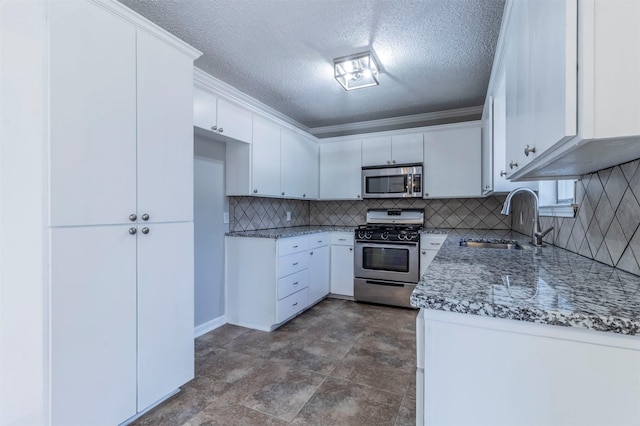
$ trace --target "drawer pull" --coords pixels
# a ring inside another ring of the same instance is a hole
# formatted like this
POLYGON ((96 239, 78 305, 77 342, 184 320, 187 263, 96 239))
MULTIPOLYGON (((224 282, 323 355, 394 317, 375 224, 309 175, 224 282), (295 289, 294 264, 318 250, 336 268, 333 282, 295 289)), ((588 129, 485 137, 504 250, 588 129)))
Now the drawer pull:
POLYGON ((291 265, 293 266, 297 266, 298 264, 298 262, 296 262, 291 265))
POLYGON ((293 247, 294 249, 300 247, 298 245, 294 245, 293 247))
POLYGON ((299 284, 299 282, 294 282, 293 284, 294 286, 299 284))
POLYGON ((436 243, 432 242, 429 244, 434 245, 436 246, 442 244, 440 243, 436 243))
POLYGON ((297 306, 298 304, 298 302, 297 302, 292 305, 293 306, 297 306))
POLYGON ((346 241, 346 238, 340 238, 337 240, 342 241, 346 241))

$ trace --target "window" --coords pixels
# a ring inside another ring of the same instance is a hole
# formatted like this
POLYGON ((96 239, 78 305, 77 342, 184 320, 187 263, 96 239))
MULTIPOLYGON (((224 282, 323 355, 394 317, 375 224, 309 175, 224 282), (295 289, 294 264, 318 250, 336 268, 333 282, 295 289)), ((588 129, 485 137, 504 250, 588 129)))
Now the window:
POLYGON ((577 209, 577 204, 575 204, 575 188, 577 180, 573 179, 569 180, 549 181, 543 181, 539 182, 539 216, 574 217, 577 209))

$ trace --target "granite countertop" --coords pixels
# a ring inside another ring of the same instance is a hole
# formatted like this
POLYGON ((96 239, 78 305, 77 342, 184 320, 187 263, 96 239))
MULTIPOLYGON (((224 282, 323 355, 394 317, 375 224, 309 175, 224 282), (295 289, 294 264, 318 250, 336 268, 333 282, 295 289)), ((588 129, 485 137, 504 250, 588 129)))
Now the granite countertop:
POLYGON ((238 231, 228 232, 224 235, 236 237, 270 238, 275 239, 293 237, 302 235, 306 235, 323 232, 353 232, 357 227, 333 226, 297 226, 299 227, 276 228, 259 230, 245 231, 238 231))
POLYGON ((411 304, 415 307, 546 324, 574 327, 631 335, 640 334, 640 277, 611 267, 565 250, 549 245, 540 249, 529 245, 530 237, 509 231, 441 230, 448 234, 448 238, 422 277, 411 297, 411 304), (525 247, 521 250, 504 250, 489 248, 459 247, 461 237, 470 238, 516 239, 525 247))

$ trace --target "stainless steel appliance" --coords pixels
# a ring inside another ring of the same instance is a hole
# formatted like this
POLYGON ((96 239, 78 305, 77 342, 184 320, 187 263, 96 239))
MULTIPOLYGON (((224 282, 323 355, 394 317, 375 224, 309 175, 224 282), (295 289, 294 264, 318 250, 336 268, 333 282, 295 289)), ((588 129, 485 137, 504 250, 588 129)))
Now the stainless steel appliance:
POLYGON ((392 167, 386 166, 362 167, 362 190, 363 198, 423 198, 422 175, 422 164, 410 164, 408 165, 396 165, 392 167))
POLYGON ((419 280, 420 238, 420 231, 424 223, 424 211, 416 209, 401 209, 378 210, 371 209, 367 213, 367 224, 359 227, 355 232, 354 278, 354 300, 397 306, 410 307, 410 296, 419 280))

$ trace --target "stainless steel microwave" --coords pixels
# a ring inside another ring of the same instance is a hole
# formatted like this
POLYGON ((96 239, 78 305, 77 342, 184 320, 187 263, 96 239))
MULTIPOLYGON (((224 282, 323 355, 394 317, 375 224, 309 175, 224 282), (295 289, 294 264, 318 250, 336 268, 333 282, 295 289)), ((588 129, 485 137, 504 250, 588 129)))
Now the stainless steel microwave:
POLYGON ((363 198, 423 198, 422 176, 423 164, 408 164, 406 165, 396 165, 392 167, 384 166, 362 167, 362 190, 363 198))

